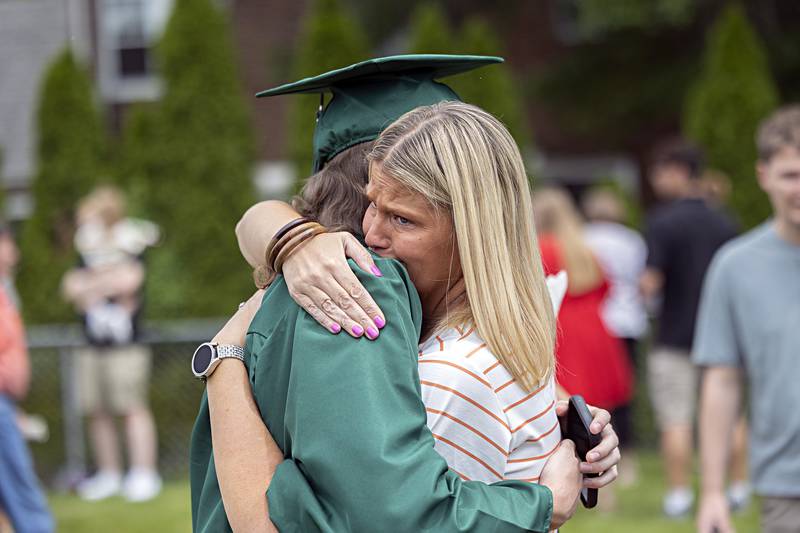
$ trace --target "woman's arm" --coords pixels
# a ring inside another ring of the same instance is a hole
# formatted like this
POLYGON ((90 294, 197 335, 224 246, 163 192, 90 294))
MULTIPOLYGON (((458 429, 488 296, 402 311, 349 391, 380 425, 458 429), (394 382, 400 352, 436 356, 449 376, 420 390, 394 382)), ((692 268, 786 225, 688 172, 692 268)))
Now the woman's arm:
MULTIPOLYGON (((296 302, 329 331, 335 334, 343 329, 354 338, 364 335, 371 339, 377 338, 380 330, 385 324, 385 316, 369 294, 353 273, 347 262, 348 257, 352 258, 361 269, 377 276, 381 274, 368 251, 350 233, 339 232, 319 235, 306 242, 285 261, 283 271, 289 289, 296 302)), ((247 210, 235 228, 241 253, 252 267, 266 264, 266 249, 271 239, 284 225, 300 216, 292 207, 283 202, 271 200, 258 203, 247 210)))
POLYGON ((270 241, 280 228, 291 221, 301 216, 288 204, 275 200, 270 200, 257 203, 248 209, 236 225, 235 232, 241 253, 247 262, 253 267, 266 264, 266 249, 270 241))
MULTIPOLYGON (((234 532, 277 532, 269 518, 266 491, 277 466, 283 461, 283 455, 264 425, 252 395, 246 369, 240 361, 232 359, 224 359, 208 379, 207 390, 215 467, 226 514, 234 532)), ((264 291, 258 291, 229 321, 212 341, 221 344, 244 345, 247 328, 261 303, 264 291)))

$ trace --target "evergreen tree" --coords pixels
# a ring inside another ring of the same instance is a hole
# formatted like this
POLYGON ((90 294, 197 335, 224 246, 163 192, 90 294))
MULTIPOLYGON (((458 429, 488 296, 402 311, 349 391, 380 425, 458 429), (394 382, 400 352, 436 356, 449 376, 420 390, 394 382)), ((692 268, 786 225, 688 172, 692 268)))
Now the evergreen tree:
MULTIPOLYGON (((340 4, 339 0, 314 0, 306 13, 298 39, 299 46, 295 58, 293 68, 293 79, 297 80, 346 66, 369 58, 370 53, 366 38, 354 18, 348 15, 340 4)), ((293 95, 291 99, 288 117, 289 154, 298 174, 297 189, 310 174, 312 163, 312 140, 316 113, 320 103, 320 95, 293 95)))
POLYGON ((731 202, 734 209, 746 226, 750 227, 762 221, 770 212, 768 200, 758 187, 754 173, 754 166, 757 153, 754 144, 754 136, 758 123, 778 104, 778 96, 771 77, 764 48, 748 21, 741 5, 735 4, 726 9, 710 30, 702 75, 690 92, 684 111, 684 129, 687 136, 700 144, 705 150, 709 166, 727 173, 731 178, 733 186, 731 202))
POLYGON ((38 136, 37 155, 38 169, 32 184, 32 190, 35 206, 31 218, 25 223, 21 240, 21 262, 17 280, 27 321, 38 323, 73 319, 73 314, 59 296, 59 283, 65 271, 75 265, 76 260, 72 243, 74 209, 78 200, 88 192, 102 174, 103 132, 100 116, 93 100, 91 83, 87 73, 78 65, 70 50, 65 50, 54 60, 45 73, 41 87, 37 116, 38 136))
POLYGON ((254 139, 236 69, 228 21, 212 0, 177 0, 157 51, 166 92, 155 111, 139 110, 133 114, 126 130, 126 161, 124 165, 128 187, 137 195, 144 197, 145 214, 160 225, 164 236, 161 246, 152 253, 148 273, 148 314, 160 316, 212 316, 229 313, 252 289, 246 264, 240 257, 233 234, 235 223, 254 198, 251 176, 254 159, 254 139))
MULTIPOLYGON (((488 111, 503 121, 521 148, 526 147, 530 141, 529 126, 518 82, 507 64, 488 66, 453 78, 447 82, 464 101, 478 106, 488 111)), ((461 29, 460 50, 461 54, 503 56, 503 48, 496 34, 483 19, 475 17, 466 20, 461 29)))
POLYGON ((447 54, 452 53, 460 53, 452 29, 444 11, 438 3, 421 2, 417 6, 411 17, 410 53, 422 54, 431 53, 447 54))

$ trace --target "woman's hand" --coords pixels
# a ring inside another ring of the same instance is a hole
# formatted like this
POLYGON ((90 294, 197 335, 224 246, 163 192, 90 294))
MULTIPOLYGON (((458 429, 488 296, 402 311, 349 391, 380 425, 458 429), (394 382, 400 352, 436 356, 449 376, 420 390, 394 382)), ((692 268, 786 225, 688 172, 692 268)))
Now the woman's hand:
POLYGON ((246 302, 245 301, 211 341, 215 343, 240 346, 244 347, 246 336, 249 326, 260 307, 265 291, 263 290, 257 290, 246 302))
MULTIPOLYGON (((586 462, 580 462, 580 471, 584 474, 601 474, 597 477, 583 479, 583 487, 598 489, 610 484, 617 478, 617 466, 621 458, 618 446, 619 440, 610 422, 610 413, 605 410, 591 406, 588 407, 593 419, 589 429, 592 434, 600 434, 602 438, 601 443, 587 453, 586 462)), ((557 401, 556 412, 559 417, 564 417, 568 410, 568 401, 557 401)))
POLYGON ((576 455, 574 443, 570 439, 566 439, 561 442, 556 450, 548 459, 541 473, 539 484, 549 488, 553 497, 553 506, 551 522, 551 529, 559 528, 572 517, 576 510, 582 485, 582 475, 579 468, 580 462, 576 455))
POLYGON ((320 324, 333 333, 338 333, 343 329, 353 337, 359 337, 365 334, 370 339, 376 339, 380 329, 385 326, 385 317, 380 309, 356 277, 347 262, 347 257, 352 258, 360 268, 377 276, 382 275, 369 253, 353 236, 346 232, 318 234, 295 252, 285 262, 282 269, 291 297, 320 324))

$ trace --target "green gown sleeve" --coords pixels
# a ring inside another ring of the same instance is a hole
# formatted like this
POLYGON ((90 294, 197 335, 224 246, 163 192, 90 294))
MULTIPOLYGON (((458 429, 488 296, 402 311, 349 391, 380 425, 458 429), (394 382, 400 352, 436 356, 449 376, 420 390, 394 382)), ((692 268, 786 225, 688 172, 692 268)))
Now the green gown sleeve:
MULTIPOLYGON (((274 367, 271 371, 289 376, 280 434, 276 435, 276 425, 267 423, 288 457, 278 468, 267 492, 271 519, 282 532, 434 531, 439 532, 482 531, 494 532, 549 531, 553 497, 546 487, 521 481, 507 481, 489 485, 461 480, 434 449, 433 437, 427 427, 417 371, 417 342, 420 323, 419 302, 403 268, 397 262, 377 259, 385 277, 379 279, 354 267, 358 277, 386 314, 388 322, 377 341, 330 335, 302 311, 292 324, 284 323, 271 333, 277 336, 281 330, 291 341, 291 368, 274 367)), ((268 359, 268 352, 256 356, 268 359)))

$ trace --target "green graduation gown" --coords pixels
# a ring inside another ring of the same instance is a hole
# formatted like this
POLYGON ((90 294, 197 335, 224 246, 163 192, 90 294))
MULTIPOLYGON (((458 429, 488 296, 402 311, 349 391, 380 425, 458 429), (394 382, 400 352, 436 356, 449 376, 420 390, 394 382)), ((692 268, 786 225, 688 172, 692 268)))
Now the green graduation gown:
MULTIPOLYGON (((264 422, 286 457, 278 467, 267 492, 270 517, 281 532, 364 532, 381 531, 490 532, 549 531, 553 496, 545 486, 519 481, 505 481, 489 485, 460 479, 434 449, 434 440, 426 424, 426 413, 421 397, 417 360, 422 315, 420 300, 404 268, 395 260, 375 258, 384 276, 376 277, 351 264, 358 277, 384 312, 388 322, 376 341, 328 333, 291 299, 284 281, 280 276, 267 292, 247 334, 246 362, 254 396, 264 422)), ((207 401, 204 396, 191 440, 191 482, 193 531, 198 532, 230 531, 222 503, 214 467, 207 401)))

